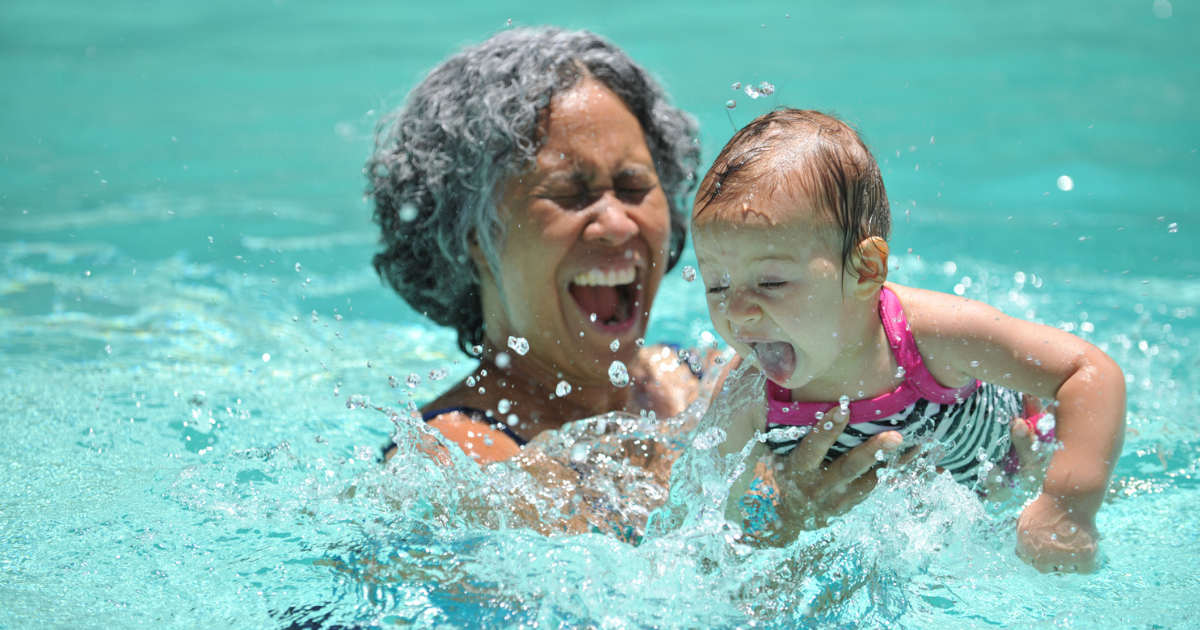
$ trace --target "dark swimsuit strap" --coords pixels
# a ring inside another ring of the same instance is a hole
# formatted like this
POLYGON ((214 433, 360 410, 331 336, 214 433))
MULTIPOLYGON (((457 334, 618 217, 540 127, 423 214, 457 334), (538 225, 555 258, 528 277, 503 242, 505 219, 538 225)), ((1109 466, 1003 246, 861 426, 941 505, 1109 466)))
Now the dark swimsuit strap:
POLYGON ((425 412, 421 417, 427 422, 443 414, 456 412, 468 416, 474 421, 489 425, 492 429, 501 431, 519 446, 525 446, 529 441, 516 434, 504 421, 491 419, 484 411, 466 406, 453 406, 425 412))

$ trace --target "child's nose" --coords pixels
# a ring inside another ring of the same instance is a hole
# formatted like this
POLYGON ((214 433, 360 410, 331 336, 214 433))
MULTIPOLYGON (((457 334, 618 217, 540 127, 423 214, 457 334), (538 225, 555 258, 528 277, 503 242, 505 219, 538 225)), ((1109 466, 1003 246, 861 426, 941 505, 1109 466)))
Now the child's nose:
POLYGON ((758 321, 762 316, 762 310, 757 302, 753 293, 746 290, 737 290, 732 292, 727 302, 726 315, 734 326, 744 326, 758 321))

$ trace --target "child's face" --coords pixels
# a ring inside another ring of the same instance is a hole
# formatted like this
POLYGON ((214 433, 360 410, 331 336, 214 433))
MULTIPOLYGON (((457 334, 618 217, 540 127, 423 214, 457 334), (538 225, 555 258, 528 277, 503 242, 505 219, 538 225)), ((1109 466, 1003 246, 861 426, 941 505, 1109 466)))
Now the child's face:
POLYGON ((770 380, 790 389, 800 388, 827 372, 843 351, 847 336, 842 332, 844 300, 840 255, 830 247, 813 212, 792 211, 756 213, 754 208, 736 201, 744 209, 742 222, 725 211, 716 219, 693 226, 694 245, 707 292, 708 308, 716 330, 743 357, 755 352, 758 364, 770 380))

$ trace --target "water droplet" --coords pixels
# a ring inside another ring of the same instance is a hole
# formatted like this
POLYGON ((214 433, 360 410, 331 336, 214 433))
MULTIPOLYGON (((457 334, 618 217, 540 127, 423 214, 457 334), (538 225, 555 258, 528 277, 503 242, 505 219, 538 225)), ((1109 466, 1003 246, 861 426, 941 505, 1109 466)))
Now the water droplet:
POLYGON ((520 337, 516 337, 510 336, 508 339, 508 347, 514 350, 518 354, 524 356, 529 350, 529 344, 526 338, 520 337))
POLYGON ((731 87, 734 91, 740 90, 742 85, 740 82, 734 82, 731 87))
POLYGON ((831 421, 827 421, 823 426, 823 429, 827 431, 831 430, 833 428, 833 424, 831 421))
POLYGON ((1073 179, 1066 175, 1061 175, 1057 180, 1057 186, 1060 190, 1064 191, 1068 191, 1072 190, 1074 186, 1073 179))
POLYGON ((407 223, 416 219, 418 215, 418 210, 416 206, 410 203, 405 203, 400 209, 398 214, 401 221, 407 223))
POLYGON ((269 362, 272 356, 268 353, 263 353, 262 358, 263 362, 269 362))
POLYGON ((394 376, 388 375, 388 382, 391 388, 397 388, 400 382, 394 376))
POLYGON ((849 408, 850 398, 846 395, 844 395, 839 398, 839 405, 842 412, 847 412, 849 408))
POLYGON ((473 387, 475 386, 477 381, 476 380, 474 376, 469 376, 465 381, 467 386, 469 387, 473 387))
POLYGON ((502 369, 508 367, 511 362, 511 357, 505 352, 498 352, 495 358, 495 362, 496 366, 502 369))
POLYGON ((726 364, 726 360, 724 356, 719 355, 713 359, 713 363, 718 367, 724 366, 726 364))
POLYGON ((212 243, 214 242, 214 238, 212 236, 208 236, 207 238, 210 243, 212 243))
POLYGON ((415 388, 421 384, 421 378, 417 374, 413 373, 408 376, 406 380, 406 384, 411 388, 415 388))
POLYGON ((764 81, 758 85, 758 90, 762 95, 767 96, 771 95, 775 90, 775 86, 774 86, 768 82, 764 81))
POLYGON ((685 265, 682 269, 682 276, 684 280, 688 282, 692 282, 696 279, 697 273, 695 268, 689 265, 685 265))
POLYGON ((556 385, 555 392, 558 397, 564 397, 571 393, 572 387, 566 380, 562 380, 556 385))
POLYGON ((483 347, 480 345, 476 345, 471 347, 471 355, 475 357, 481 356, 483 352, 483 347))
POLYGON ((614 339, 610 344, 610 347, 609 345, 611 351, 615 352, 619 350, 620 344, 619 340, 614 339))
POLYGON ((511 404, 509 400, 505 399, 501 399, 497 404, 497 411, 502 414, 507 414, 511 408, 511 404))
POLYGON ((518 426, 520 422, 519 417, 515 414, 509 414, 505 420, 509 427, 513 427, 518 426))
POLYGON ((972 367, 978 367, 980 364, 980 362, 976 360, 973 360, 968 363, 972 367))
POLYGON ((760 95, 756 87, 748 84, 745 88, 744 92, 752 99, 757 99, 760 95))
POLYGON ((898 366, 895 375, 898 378, 902 378, 905 376, 906 372, 905 368, 902 366, 898 366))
POLYGON ((1171 233, 1177 233, 1178 224, 1176 223, 1170 223, 1168 226, 1168 232, 1171 233))
POLYGON ((430 371, 429 376, 430 380, 437 381, 442 380, 448 376, 448 371, 443 368, 438 368, 430 371))
POLYGON ((571 460, 577 463, 581 463, 587 460, 589 449, 588 445, 583 443, 578 443, 573 446, 570 453, 571 460))
POLYGON ((342 321, 343 317, 339 314, 335 314, 335 321, 342 321))
POLYGON ((1169 0, 1155 0, 1152 6, 1152 12, 1155 17, 1161 19, 1166 19, 1172 16, 1172 6, 1169 0))
POLYGON ((984 448, 980 447, 977 451, 976 457, 977 461, 982 462, 988 460, 988 455, 984 448))
POLYGON ((821 411, 817 411, 814 415, 815 419, 819 421, 820 420, 824 419, 825 415, 825 413, 821 411))
POLYGON ((644 347, 644 343, 645 343, 643 338, 639 338, 635 340, 635 347, 639 349, 644 347))
POLYGON ((727 101, 726 105, 727 109, 732 109, 736 108, 737 105, 735 100, 731 99, 727 101))
POLYGON ((885 457, 883 450, 877 450, 874 455, 874 456, 877 461, 883 461, 885 457))
POLYGON ((105 350, 107 354, 111 354, 112 350, 111 345, 106 345, 105 348, 105 350))
POLYGON ((630 379, 626 365, 620 361, 613 361, 608 370, 608 375, 612 384, 619 388, 628 386, 630 379))

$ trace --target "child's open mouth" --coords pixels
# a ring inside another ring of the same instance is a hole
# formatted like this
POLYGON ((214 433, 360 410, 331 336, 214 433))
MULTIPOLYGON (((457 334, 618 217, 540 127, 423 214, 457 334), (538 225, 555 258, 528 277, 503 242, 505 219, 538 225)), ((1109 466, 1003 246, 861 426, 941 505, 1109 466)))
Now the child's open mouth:
POLYGON ((634 266, 621 269, 604 271, 597 268, 576 275, 569 286, 570 293, 583 312, 590 317, 595 315, 594 324, 609 332, 619 333, 630 329, 636 321, 636 308, 638 304, 637 270, 634 266))
POLYGON ((757 342, 750 344, 755 352, 758 364, 769 379, 781 386, 792 377, 797 365, 796 354, 792 344, 784 342, 757 342))

